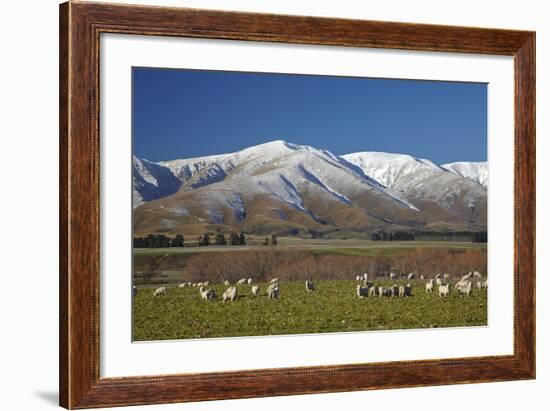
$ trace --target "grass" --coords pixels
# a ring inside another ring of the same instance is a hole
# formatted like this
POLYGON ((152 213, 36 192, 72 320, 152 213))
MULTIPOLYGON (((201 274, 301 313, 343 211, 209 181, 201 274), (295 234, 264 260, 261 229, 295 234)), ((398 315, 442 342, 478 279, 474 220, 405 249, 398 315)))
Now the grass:
MULTIPOLYGON (((280 301, 270 300, 265 296, 266 284, 261 284, 262 297, 253 297, 249 285, 239 286, 239 297, 236 302, 221 302, 221 295, 227 287, 220 285, 213 286, 219 298, 214 302, 202 301, 197 288, 169 288, 166 296, 153 297, 151 288, 140 288, 134 301, 133 337, 135 341, 202 338, 295 334, 447 327, 487 325, 487 292, 476 290, 471 297, 460 297, 456 292, 447 298, 441 298, 435 293, 428 294, 424 292, 424 281, 413 281, 413 298, 382 298, 374 297, 359 299, 356 294, 356 281, 330 281, 316 282, 316 291, 307 294, 303 282, 281 283, 280 301)), ((378 281, 376 285, 391 285, 384 281, 378 281)))

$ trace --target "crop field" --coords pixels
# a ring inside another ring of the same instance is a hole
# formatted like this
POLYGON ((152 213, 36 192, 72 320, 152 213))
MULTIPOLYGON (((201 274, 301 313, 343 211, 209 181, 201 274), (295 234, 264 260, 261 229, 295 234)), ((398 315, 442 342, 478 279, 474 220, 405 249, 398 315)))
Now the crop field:
MULTIPOLYGON (((315 291, 307 292, 303 281, 280 282, 280 300, 269 300, 266 295, 267 283, 260 283, 261 296, 256 297, 251 294, 250 285, 239 285, 237 301, 223 303, 220 297, 227 287, 221 284, 211 285, 219 297, 214 301, 203 301, 197 288, 191 287, 181 288, 169 287, 166 295, 153 297, 154 287, 140 287, 135 297, 133 308, 133 341, 272 335, 426 328, 469 326, 482 326, 487 324, 487 290, 475 290, 471 296, 459 296, 455 289, 448 298, 440 298, 436 292, 424 293, 424 281, 413 279, 413 297, 371 297, 359 299, 356 293, 357 282, 349 280, 324 280, 315 282, 315 291)), ((386 280, 378 280, 375 285, 389 286, 393 284, 386 280)))

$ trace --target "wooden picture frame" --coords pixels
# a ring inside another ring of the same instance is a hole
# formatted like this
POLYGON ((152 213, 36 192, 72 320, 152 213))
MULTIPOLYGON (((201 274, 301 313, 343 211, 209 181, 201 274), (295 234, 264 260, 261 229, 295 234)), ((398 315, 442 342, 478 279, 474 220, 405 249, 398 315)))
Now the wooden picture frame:
POLYGON ((535 378, 535 32, 306 17, 212 11, 192 9, 69 2, 60 5, 60 347, 60 405, 67 408, 83 408, 331 392, 528 379, 535 378), (478 53, 513 56, 515 76, 515 154, 514 355, 502 356, 309 367, 170 375, 150 377, 100 378, 99 367, 99 248, 100 244, 99 195, 99 54, 101 33, 124 33, 128 34, 278 42, 444 52, 478 53))

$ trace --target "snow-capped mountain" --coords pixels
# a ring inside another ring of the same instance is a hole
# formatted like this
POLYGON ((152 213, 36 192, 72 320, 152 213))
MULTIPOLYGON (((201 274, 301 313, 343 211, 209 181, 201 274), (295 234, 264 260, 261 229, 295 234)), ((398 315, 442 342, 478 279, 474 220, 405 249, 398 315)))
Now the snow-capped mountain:
POLYGON ((488 177, 488 167, 487 162, 455 162, 453 163, 443 164, 441 167, 456 174, 466 178, 469 178, 487 187, 488 177))
POLYGON ((277 140, 233 153, 155 163, 134 160, 134 198, 146 203, 136 208, 134 221, 138 232, 187 232, 222 229, 244 229, 250 233, 304 234, 310 232, 352 231, 368 232, 389 226, 398 229, 429 229, 434 223, 443 228, 467 229, 486 225, 483 203, 486 193, 485 187, 433 163, 408 156, 383 153, 357 153, 339 157, 326 150, 277 140), (162 189, 169 188, 167 195, 154 198, 162 189))

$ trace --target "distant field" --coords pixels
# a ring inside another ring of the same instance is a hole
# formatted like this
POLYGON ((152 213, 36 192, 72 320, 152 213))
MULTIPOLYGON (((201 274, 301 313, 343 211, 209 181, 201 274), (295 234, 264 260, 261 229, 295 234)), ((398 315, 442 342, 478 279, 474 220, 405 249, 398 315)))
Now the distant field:
MULTIPOLYGON (((202 301, 197 288, 169 288, 166 296, 152 297, 154 288, 140 288, 134 301, 133 312, 133 337, 134 341, 291 334, 448 327, 469 326, 482 326, 487 324, 487 291, 475 291, 471 297, 459 297, 455 291, 449 298, 439 298, 437 293, 425 294, 423 281, 413 281, 413 297, 405 298, 371 297, 360 300, 356 294, 356 282, 347 280, 315 282, 316 292, 306 293, 303 281, 280 283, 281 292, 280 300, 270 300, 265 296, 266 284, 261 284, 262 297, 253 297, 248 285, 239 286, 239 298, 234 302, 222 303, 221 296, 226 287, 222 285, 213 285, 219 298, 214 302, 202 301)), ((392 285, 386 281, 378 281, 377 285, 392 285)))

